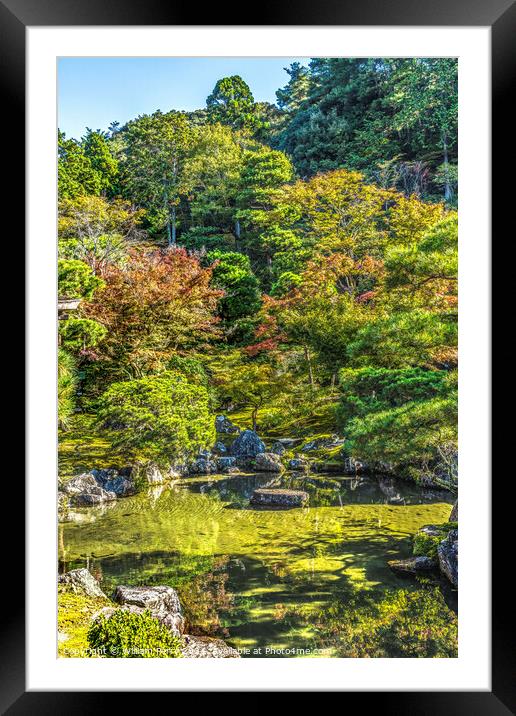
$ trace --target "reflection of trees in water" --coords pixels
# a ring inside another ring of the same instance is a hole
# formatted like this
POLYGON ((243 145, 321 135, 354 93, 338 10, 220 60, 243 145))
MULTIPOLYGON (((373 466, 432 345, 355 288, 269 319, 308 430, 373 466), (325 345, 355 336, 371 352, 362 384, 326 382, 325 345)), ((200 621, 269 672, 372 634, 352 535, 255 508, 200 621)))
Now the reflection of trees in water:
POLYGON ((193 578, 187 584, 178 587, 179 594, 186 622, 186 632, 195 635, 220 636, 226 637, 230 634, 221 621, 221 613, 226 610, 230 610, 235 596, 227 590, 228 574, 227 568, 229 557, 221 556, 215 559, 211 571, 193 578))
MULTIPOLYGON (((296 648, 321 648, 328 644, 343 656, 348 647, 331 632, 340 629, 357 652, 378 632, 378 616, 374 606, 383 602, 389 589, 402 584, 388 569, 387 559, 408 556, 411 519, 407 508, 382 507, 388 500, 376 479, 307 474, 303 476, 262 474, 181 482, 177 489, 121 501, 95 524, 60 526, 59 543, 62 570, 88 566, 109 596, 117 584, 169 584, 179 591, 190 633, 223 637, 236 647, 243 643, 261 646, 283 643, 296 648), (333 507, 337 510, 298 510, 283 514, 254 514, 247 501, 255 488, 267 485, 290 487, 310 491, 310 507, 333 507), (345 607, 364 592, 373 599, 345 612, 345 607), (347 634, 346 620, 356 621, 357 629, 347 634), (86 552, 91 556, 68 560, 86 552), (239 515, 225 509, 243 510, 239 515), (365 505, 380 505, 369 510, 365 505)), ((392 485, 401 495, 409 494, 407 502, 444 501, 440 495, 423 496, 420 490, 392 485)), ((382 624, 387 633, 403 627, 403 620, 394 615, 392 625, 382 624)), ((420 625, 432 617, 427 608, 426 615, 416 615, 420 625)), ((418 585, 402 583, 408 592, 419 589, 418 585)), ((398 609, 387 604, 387 613, 398 609)))
POLYGON ((458 625, 456 613, 449 609, 438 587, 430 585, 426 587, 407 589, 342 592, 334 594, 329 604, 314 617, 314 625, 319 635, 321 648, 331 648, 337 657, 356 658, 452 658, 457 656, 458 640, 458 625))

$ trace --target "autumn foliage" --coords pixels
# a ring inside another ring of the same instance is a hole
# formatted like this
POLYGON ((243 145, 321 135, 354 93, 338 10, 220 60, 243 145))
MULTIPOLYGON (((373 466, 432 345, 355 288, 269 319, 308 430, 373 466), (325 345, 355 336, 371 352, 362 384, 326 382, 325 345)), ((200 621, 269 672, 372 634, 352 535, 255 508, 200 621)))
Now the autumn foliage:
POLYGON ((182 249, 131 249, 123 266, 111 266, 104 275, 105 285, 84 308, 86 315, 96 320, 108 329, 108 335, 99 348, 99 352, 104 360, 109 362, 116 371, 125 370, 135 378, 146 372, 159 369, 173 353, 200 345, 217 335, 217 325, 216 306, 224 292, 211 286, 211 269, 202 267, 198 259, 182 249))

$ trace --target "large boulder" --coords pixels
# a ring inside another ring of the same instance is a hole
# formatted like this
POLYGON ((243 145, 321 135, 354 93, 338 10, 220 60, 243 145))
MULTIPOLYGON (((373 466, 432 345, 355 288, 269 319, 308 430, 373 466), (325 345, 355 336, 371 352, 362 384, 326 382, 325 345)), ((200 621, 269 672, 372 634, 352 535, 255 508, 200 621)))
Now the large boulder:
POLYGON ((446 576, 453 586, 458 587, 458 530, 450 530, 446 538, 437 546, 437 551, 440 569, 446 576))
POLYGON ((100 486, 105 488, 106 483, 111 480, 115 479, 120 474, 118 470, 114 468, 105 468, 99 469, 93 468, 90 472, 94 477, 96 481, 100 486))
POLYGON ((406 574, 416 574, 420 572, 424 572, 436 569, 438 563, 433 559, 426 556, 417 556, 402 560, 392 560, 388 561, 388 564, 391 569, 396 572, 406 574))
POLYGON ((62 486, 62 492, 70 498, 70 504, 77 506, 91 506, 100 505, 120 497, 128 496, 136 493, 136 488, 133 481, 129 478, 119 474, 117 470, 109 468, 100 470, 94 469, 89 472, 78 475, 72 478, 62 486))
POLYGON ((299 490, 279 489, 267 489, 262 488, 254 490, 250 501, 252 505, 287 508, 296 507, 302 507, 308 502, 309 496, 307 492, 299 490))
POLYGON ((232 468, 236 467, 236 458, 233 456, 220 456, 222 457, 217 457, 216 462, 216 467, 219 472, 225 472, 232 468))
POLYGON ((188 463, 185 461, 180 461, 178 460, 171 464, 168 471, 167 476, 169 480, 175 480, 188 475, 189 471, 188 463))
POLYGON ((73 592, 85 594, 91 597, 100 597, 107 598, 103 591, 102 591, 98 582, 86 568, 81 568, 79 569, 72 570, 58 577, 58 583, 69 587, 73 592))
POLYGON ((238 458, 253 458, 260 453, 265 453, 265 445, 255 431, 249 430, 248 429, 241 432, 231 445, 230 450, 230 454, 238 458))
POLYGON ((132 480, 121 475, 119 475, 105 482, 103 487, 106 491, 114 493, 118 497, 127 497, 136 494, 137 490, 135 484, 132 480))
POLYGON ((72 494, 70 497, 70 504, 79 507, 95 506, 102 505, 106 503, 117 499, 117 496, 114 492, 106 490, 97 484, 93 486, 88 486, 87 491, 76 494, 72 494))
POLYGON ((239 433, 240 429, 228 418, 224 415, 217 415, 215 421, 215 428, 217 433, 234 434, 239 433))
POLYGON ((227 454, 227 449, 225 445, 221 441, 217 441, 213 447, 212 452, 217 455, 223 455, 227 454))
POLYGON ((200 457, 192 463, 188 472, 193 475, 195 474, 206 475, 218 472, 217 471, 217 462, 208 458, 204 457, 200 457))
POLYGON ((116 589, 114 595, 114 601, 133 612, 138 613, 148 610, 152 617, 156 618, 176 636, 180 636, 184 628, 184 620, 178 595, 174 589, 166 585, 162 585, 149 587, 145 586, 125 586, 119 585, 116 589))
POLYGON ((184 640, 185 644, 182 649, 182 654, 184 658, 240 658, 238 651, 226 644, 223 640, 214 638, 185 635, 184 640))
POLYGON ((279 455, 272 453, 264 452, 256 455, 253 465, 254 469, 261 472, 281 472, 283 468, 279 455))
POLYGON ((62 491, 69 496, 77 495, 81 493, 87 492, 91 489, 99 486, 97 480, 92 472, 88 472, 73 477, 62 485, 62 491))
POLYGON ((150 485, 160 485, 166 483, 169 479, 169 477, 163 474, 162 470, 154 462, 142 465, 137 465, 130 474, 125 477, 136 479, 140 482, 150 485))
POLYGON ((365 463, 348 456, 342 456, 342 472, 347 475, 356 475, 367 470, 367 466, 365 463))

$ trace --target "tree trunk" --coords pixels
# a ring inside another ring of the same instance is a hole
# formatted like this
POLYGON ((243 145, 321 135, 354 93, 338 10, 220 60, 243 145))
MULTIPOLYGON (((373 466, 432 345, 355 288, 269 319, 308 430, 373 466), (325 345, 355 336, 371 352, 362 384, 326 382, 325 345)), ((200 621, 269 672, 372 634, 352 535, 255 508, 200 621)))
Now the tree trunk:
POLYGON ((172 244, 172 235, 170 217, 168 197, 168 184, 166 178, 163 178, 164 196, 164 207, 166 214, 167 241, 169 246, 172 244))
POLYGON ((452 195, 451 186, 449 176, 449 161, 448 156, 447 137, 445 133, 443 136, 443 159, 445 171, 445 184, 444 195, 445 201, 451 201, 452 195))
POLYGON ((257 421, 258 411, 258 407, 254 407, 252 413, 252 417, 253 431, 255 431, 256 433, 257 427, 257 421))
POLYGON ((176 207, 174 206, 172 207, 171 220, 172 218, 171 234, 169 234, 169 245, 175 245, 176 243, 176 207))

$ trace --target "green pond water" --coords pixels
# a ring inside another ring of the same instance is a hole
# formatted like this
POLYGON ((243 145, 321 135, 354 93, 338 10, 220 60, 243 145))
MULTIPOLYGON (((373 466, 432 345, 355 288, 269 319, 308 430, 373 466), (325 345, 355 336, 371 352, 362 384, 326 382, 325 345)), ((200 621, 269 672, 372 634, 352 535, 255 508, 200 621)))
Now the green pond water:
POLYGON ((447 493, 428 492, 395 480, 361 479, 323 475, 273 477, 263 475, 191 477, 99 508, 82 509, 71 513, 71 521, 59 525, 59 558, 61 571, 87 566, 109 595, 117 584, 169 584, 179 591, 190 633, 218 636, 243 651, 242 656, 280 656, 301 655, 288 650, 327 649, 321 656, 336 656, 321 635, 321 625, 337 599, 367 593, 379 594, 395 588, 416 589, 415 581, 395 576, 386 561, 411 555, 411 536, 422 525, 447 521, 452 499, 447 493), (309 507, 287 510, 253 509, 248 503, 254 489, 261 487, 286 487, 306 490, 310 495, 309 507))

